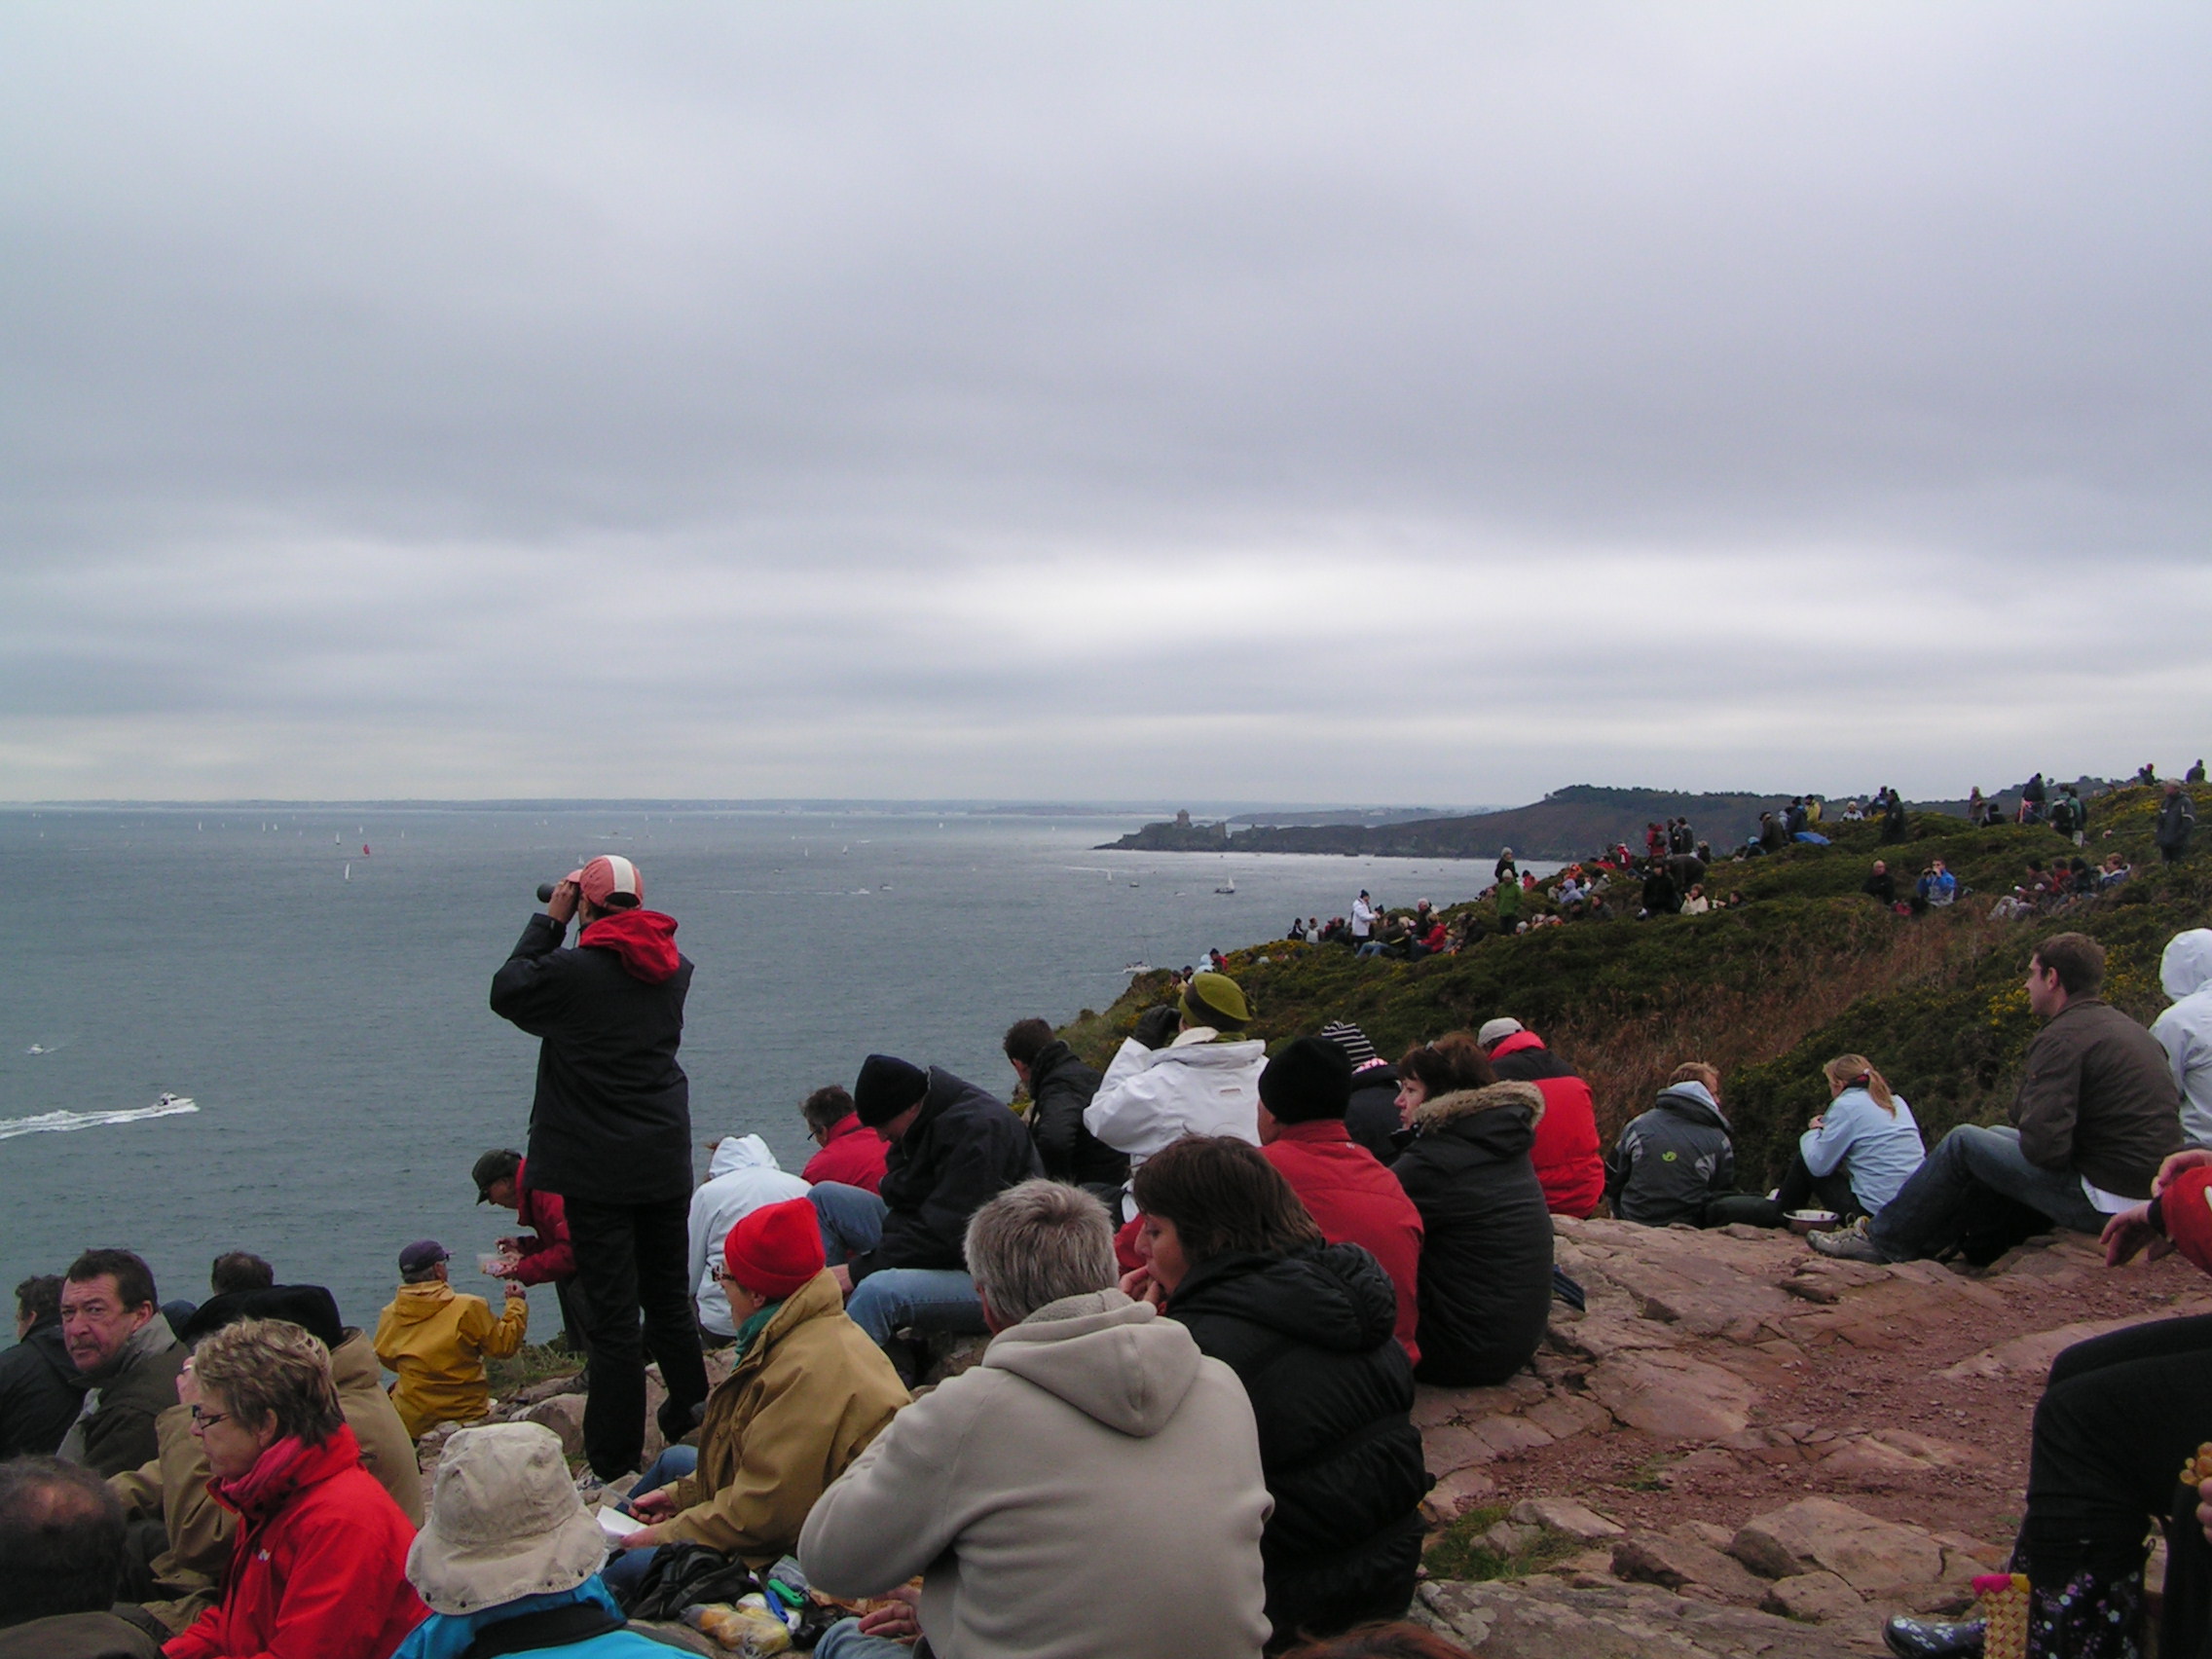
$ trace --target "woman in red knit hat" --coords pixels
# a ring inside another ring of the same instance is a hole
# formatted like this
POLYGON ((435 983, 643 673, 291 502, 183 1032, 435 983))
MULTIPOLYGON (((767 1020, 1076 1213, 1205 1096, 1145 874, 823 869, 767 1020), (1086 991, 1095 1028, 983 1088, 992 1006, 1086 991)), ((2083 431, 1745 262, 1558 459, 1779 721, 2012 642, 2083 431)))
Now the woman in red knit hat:
MULTIPOLYGON (((827 1272, 817 1213, 808 1199, 794 1198, 755 1209, 729 1230, 719 1275, 738 1327, 735 1369, 707 1401, 694 1468, 672 1483, 634 1496, 630 1507, 649 1525, 618 1542, 629 1554, 607 1569, 607 1581, 619 1597, 633 1590, 661 1542, 696 1542, 741 1557, 757 1569, 795 1549, 800 1530, 818 1497, 911 1397, 883 1350, 846 1315, 836 1279, 827 1272)), ((670 1448, 657 1472, 682 1473, 683 1448, 670 1448)))

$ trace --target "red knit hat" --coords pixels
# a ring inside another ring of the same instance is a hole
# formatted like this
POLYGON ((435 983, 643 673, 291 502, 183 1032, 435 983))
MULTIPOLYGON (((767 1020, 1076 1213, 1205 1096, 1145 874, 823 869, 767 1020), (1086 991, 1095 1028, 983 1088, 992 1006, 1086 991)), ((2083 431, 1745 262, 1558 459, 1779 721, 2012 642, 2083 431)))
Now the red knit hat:
POLYGON ((810 1199, 799 1198, 765 1205, 749 1213, 730 1228, 722 1250, 727 1273, 745 1288, 773 1302, 791 1295, 824 1270, 826 1259, 817 1213, 810 1199))

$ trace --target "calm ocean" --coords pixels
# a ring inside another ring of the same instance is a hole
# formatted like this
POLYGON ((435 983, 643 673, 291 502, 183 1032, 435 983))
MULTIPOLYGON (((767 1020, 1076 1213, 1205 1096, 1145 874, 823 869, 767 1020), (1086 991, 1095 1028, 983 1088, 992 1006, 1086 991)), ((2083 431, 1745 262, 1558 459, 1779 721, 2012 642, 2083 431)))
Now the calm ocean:
MULTIPOLYGON (((535 907, 534 888, 601 850, 629 854, 645 871, 648 902, 679 918, 681 945, 697 965, 682 1053, 698 1135, 756 1130, 792 1169, 808 1151, 795 1107, 813 1086, 850 1081, 870 1049, 941 1065, 1003 1094, 1014 1086, 996 1042, 1012 1019, 1036 1013, 1058 1022, 1120 994, 1129 963, 1183 966, 1203 950, 1279 937, 1292 914, 1339 914, 1363 884, 1393 903, 1468 898, 1489 880, 1488 864, 1094 852, 1139 819, 688 811, 234 808, 0 810, 0 856, 13 878, 6 989, 0 1007, 0 1289, 98 1243, 137 1248, 154 1266, 164 1296, 201 1300, 211 1256, 243 1247, 275 1261, 282 1279, 329 1284, 349 1322, 369 1325, 391 1292, 401 1244, 433 1235, 453 1250, 461 1286, 488 1292, 472 1261, 513 1219, 474 1203, 467 1165, 484 1147, 524 1142, 536 1045, 488 1013, 488 982, 535 907), (140 1116, 166 1090, 196 1101, 191 1114, 140 1116)), ((559 1328, 550 1294, 537 1292, 534 1330, 559 1328)))

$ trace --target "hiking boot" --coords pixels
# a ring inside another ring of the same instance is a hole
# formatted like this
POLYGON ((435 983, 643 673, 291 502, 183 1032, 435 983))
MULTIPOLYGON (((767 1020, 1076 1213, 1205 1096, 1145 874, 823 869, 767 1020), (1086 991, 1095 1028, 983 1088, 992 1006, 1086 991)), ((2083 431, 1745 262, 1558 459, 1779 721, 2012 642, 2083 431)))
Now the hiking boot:
POLYGON ((1899 1659, 1979 1659, 1984 1647, 1985 1621, 1978 1618, 1960 1621, 1944 1621, 1894 1616, 1885 1623, 1883 1635, 1888 1649, 1899 1659))
POLYGON ((1831 1257, 1879 1265, 1885 1261, 1867 1233, 1867 1218, 1862 1217, 1845 1227, 1807 1235, 1806 1241, 1816 1252, 1831 1257))

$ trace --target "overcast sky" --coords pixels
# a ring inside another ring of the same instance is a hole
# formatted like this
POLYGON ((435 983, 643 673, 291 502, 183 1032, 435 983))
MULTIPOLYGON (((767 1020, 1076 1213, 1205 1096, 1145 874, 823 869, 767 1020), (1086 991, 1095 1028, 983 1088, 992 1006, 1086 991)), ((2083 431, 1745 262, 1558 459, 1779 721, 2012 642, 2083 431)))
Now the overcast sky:
POLYGON ((1956 793, 2027 775, 2182 766, 2212 741, 2212 9, 2199 4, 1476 5, 379 4, 10 5, 0 18, 0 797, 1014 795, 1516 802, 1568 782, 1956 793))

